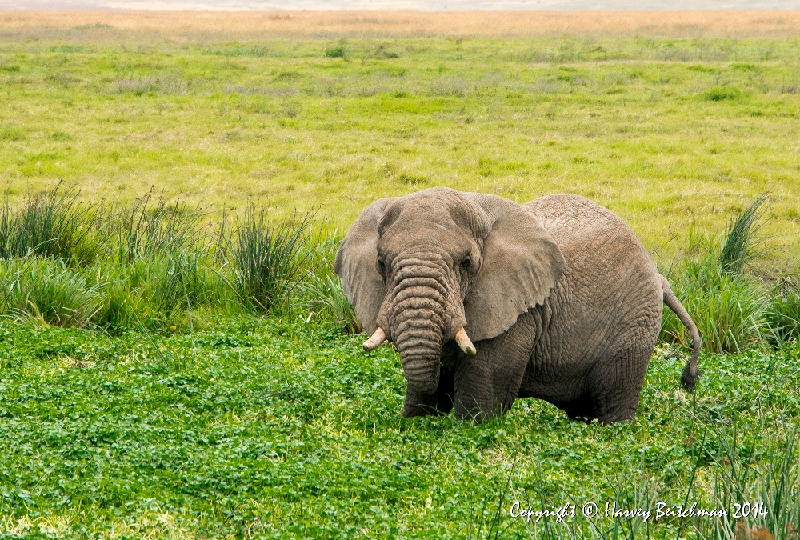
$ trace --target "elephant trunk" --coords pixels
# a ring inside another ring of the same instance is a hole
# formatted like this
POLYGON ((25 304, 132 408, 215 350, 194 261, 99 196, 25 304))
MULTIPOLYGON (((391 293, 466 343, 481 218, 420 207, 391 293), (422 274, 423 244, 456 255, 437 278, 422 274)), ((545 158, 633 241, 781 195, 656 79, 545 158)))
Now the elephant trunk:
POLYGON ((438 385, 440 359, 445 338, 454 331, 449 327, 451 318, 447 313, 446 304, 447 292, 441 270, 430 264, 401 265, 398 270, 389 315, 391 322, 393 340, 400 355, 408 387, 418 394, 428 395, 433 394, 438 385))
POLYGON ((443 333, 441 325, 431 320, 430 313, 434 303, 425 298, 412 298, 398 304, 399 311, 396 321, 397 333, 395 339, 395 344, 400 355, 405 375, 408 385, 420 394, 432 394, 438 386, 439 368, 443 339, 443 333), (416 306, 430 304, 421 308, 416 306))

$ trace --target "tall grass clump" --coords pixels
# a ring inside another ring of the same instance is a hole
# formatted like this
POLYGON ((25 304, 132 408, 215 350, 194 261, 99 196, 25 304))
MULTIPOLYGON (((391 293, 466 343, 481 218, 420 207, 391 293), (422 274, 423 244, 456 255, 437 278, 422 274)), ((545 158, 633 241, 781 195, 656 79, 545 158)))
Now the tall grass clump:
POLYGON ((760 225, 760 221, 763 216, 763 205, 767 199, 767 193, 758 198, 746 209, 738 214, 736 218, 729 227, 721 250, 718 259, 718 264, 724 272, 732 274, 741 273, 746 263, 755 258, 759 253, 757 247, 761 240, 757 235, 760 225))
POLYGON ((792 339, 800 339, 800 285, 789 278, 783 278, 773 290, 772 297, 767 314, 767 321, 773 333, 773 340, 778 343, 792 339))
POLYGON ((94 234, 97 226, 97 214, 94 207, 78 203, 78 192, 71 189, 62 190, 59 184, 54 189, 35 195, 29 195, 20 208, 13 209, 6 200, 0 211, 0 258, 9 259, 30 256, 44 256, 85 263, 93 261, 102 249, 100 238, 94 234))
MULTIPOLYGON (((689 313, 699 330, 704 348, 710 352, 717 353, 741 351, 752 345, 761 343, 768 330, 766 315, 768 304, 764 289, 752 276, 725 273, 717 262, 717 257, 712 254, 699 261, 688 261, 682 265, 681 272, 676 279, 670 279, 673 290, 689 313)), ((690 336, 685 328, 671 311, 665 309, 661 336, 689 347, 690 336)))
POLYGON ((171 205, 162 198, 155 199, 151 192, 144 196, 135 200, 129 207, 118 210, 108 218, 115 237, 115 256, 120 263, 129 264, 139 260, 156 256, 167 256, 195 251, 203 242, 201 222, 204 215, 200 208, 192 208, 175 203, 171 205))
POLYGON ((108 263, 104 265, 103 271, 107 278, 104 303, 96 318, 98 324, 106 328, 119 329, 142 324, 150 328, 170 325, 182 313, 205 307, 228 303, 226 286, 212 269, 216 262, 206 229, 202 223, 204 216, 202 209, 167 203, 163 198, 155 198, 149 193, 129 206, 111 212, 107 217, 106 228, 114 239, 108 263))
POLYGON ((276 224, 268 221, 266 209, 256 209, 253 204, 249 204, 243 217, 238 221, 235 232, 225 239, 225 258, 231 270, 230 286, 244 307, 253 312, 263 314, 270 312, 274 307, 287 307, 290 293, 296 285, 304 264, 302 249, 309 224, 309 216, 276 224))
MULTIPOLYGON (((746 209, 738 214, 729 227, 717 253, 711 253, 700 260, 687 260, 670 273, 672 287, 698 327, 705 349, 714 353, 737 352, 755 344, 763 344, 770 332, 767 317, 769 306, 769 298, 764 286, 751 275, 744 273, 744 266, 757 255, 759 221, 763 214, 762 208, 767 196, 761 196, 746 209)), ((662 330, 662 337, 688 346, 690 337, 678 318, 669 310, 665 308, 662 330)))
POLYGON ((298 287, 299 303, 309 320, 312 316, 331 321, 342 328, 346 333, 359 333, 362 329, 354 309, 344 294, 339 277, 334 274, 333 267, 337 249, 343 238, 337 233, 309 238, 305 245, 306 257, 305 277, 298 287))
POLYGON ((99 326, 109 330, 119 330, 144 327, 153 330, 162 329, 176 324, 187 315, 201 309, 211 309, 222 310, 232 302, 226 286, 199 253, 177 253, 166 256, 156 256, 137 260, 129 265, 109 264, 102 268, 102 275, 106 281, 103 290, 103 303, 92 321, 99 326))
POLYGON ((715 468, 711 505, 729 510, 729 514, 714 519, 698 522, 701 537, 731 540, 748 539, 800 539, 800 455, 798 444, 798 432, 796 426, 782 436, 772 436, 764 441, 762 457, 757 461, 742 461, 742 449, 736 442, 743 436, 736 433, 736 418, 730 420, 733 433, 728 432, 718 437, 720 455, 715 468), (740 516, 733 517, 738 504, 740 516))
POLYGON ((103 284, 91 281, 77 269, 70 267, 62 260, 37 257, 0 262, 0 310, 16 320, 36 320, 57 326, 68 326, 81 328, 88 327, 93 317, 101 308, 103 284))

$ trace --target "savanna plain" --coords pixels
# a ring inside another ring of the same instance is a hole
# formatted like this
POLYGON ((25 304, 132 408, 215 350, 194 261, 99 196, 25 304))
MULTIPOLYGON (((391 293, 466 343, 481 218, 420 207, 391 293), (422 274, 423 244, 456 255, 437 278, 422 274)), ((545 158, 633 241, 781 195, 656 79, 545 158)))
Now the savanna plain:
MULTIPOLYGON (((0 24, 0 293, 0 538, 800 538, 800 396, 800 36, 773 14, 754 31, 707 28, 687 15, 669 28, 519 31, 459 36, 448 27, 380 31, 382 18, 362 15, 370 30, 324 26, 259 32, 257 24, 215 32, 213 15, 204 14, 204 27, 183 26, 175 13, 138 28, 116 15, 5 14, 0 24), (548 193, 580 193, 615 211, 636 232, 701 330, 701 377, 695 394, 684 394, 678 383, 690 342, 676 318, 665 310, 663 333, 651 362, 635 420, 617 425, 573 422, 551 404, 521 399, 507 415, 478 424, 447 417, 401 418, 405 384, 398 356, 389 345, 365 354, 360 328, 330 267, 343 234, 368 202, 433 186, 492 193, 523 202, 548 193)), ((264 24, 288 24, 292 16, 276 14, 264 24)))

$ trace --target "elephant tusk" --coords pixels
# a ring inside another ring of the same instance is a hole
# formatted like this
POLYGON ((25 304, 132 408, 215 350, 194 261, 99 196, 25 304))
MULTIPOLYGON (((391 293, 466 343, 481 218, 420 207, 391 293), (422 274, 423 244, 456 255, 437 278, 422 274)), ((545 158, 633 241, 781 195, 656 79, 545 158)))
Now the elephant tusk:
POLYGON ((464 328, 460 328, 455 335, 455 340, 462 351, 466 354, 470 356, 474 356, 477 352, 475 347, 471 341, 464 328))
POLYGON ((385 341, 386 337, 385 333, 379 326, 370 338, 363 343, 363 349, 366 351, 371 351, 375 349, 379 346, 385 341))

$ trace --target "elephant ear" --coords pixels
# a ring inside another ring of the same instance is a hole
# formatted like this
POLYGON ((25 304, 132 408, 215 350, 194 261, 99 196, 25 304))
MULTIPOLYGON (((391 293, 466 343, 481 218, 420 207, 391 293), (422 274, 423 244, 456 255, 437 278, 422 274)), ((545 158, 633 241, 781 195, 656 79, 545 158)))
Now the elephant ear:
POLYGON ((365 332, 372 334, 377 328, 377 316, 385 294, 384 282, 376 267, 377 257, 377 244, 379 237, 379 224, 386 208, 397 199, 385 198, 376 201, 364 209, 344 239, 335 257, 334 272, 341 278, 344 293, 355 309, 359 320, 365 332))
POLYGON ((466 330, 473 341, 492 338, 508 330, 516 321, 519 316, 530 308, 543 303, 564 271, 565 261, 559 248, 552 237, 535 217, 520 205, 509 200, 493 195, 470 194, 471 198, 490 216, 489 234, 484 238, 483 260, 480 270, 464 302, 467 323, 466 330))

